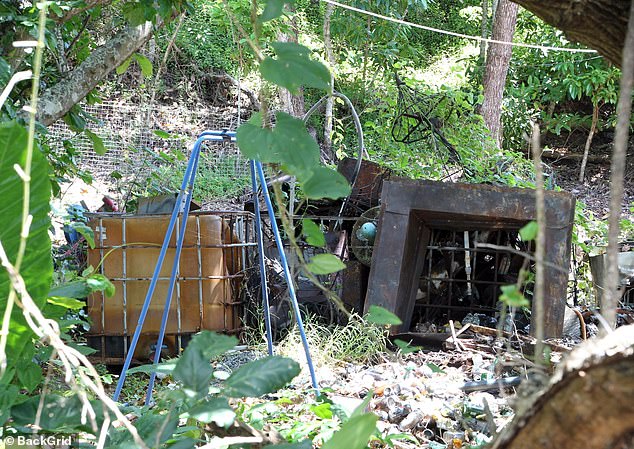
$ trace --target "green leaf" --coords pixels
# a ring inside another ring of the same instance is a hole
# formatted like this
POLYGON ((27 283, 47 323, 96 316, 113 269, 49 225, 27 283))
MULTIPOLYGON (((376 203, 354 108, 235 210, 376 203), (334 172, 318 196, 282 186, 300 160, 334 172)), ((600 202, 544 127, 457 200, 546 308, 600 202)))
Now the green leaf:
POLYGON ((70 225, 72 229, 77 231, 80 235, 84 237, 90 247, 90 248, 94 249, 95 245, 94 235, 94 231, 88 226, 82 222, 74 222, 70 225))
MULTIPOLYGON (((53 270, 51 254, 49 206, 51 187, 49 176, 49 166, 41 151, 36 145, 33 155, 30 188, 30 213, 33 217, 28 236, 26 250, 20 272, 30 295, 38 307, 44 307, 51 283, 53 270)), ((14 165, 25 166, 28 135, 23 127, 13 121, 0 123, 0 199, 0 240, 10 261, 15 263, 20 243, 21 223, 20 215, 23 205, 23 182, 14 169, 14 165)), ((9 368, 14 365, 33 335, 19 307, 14 306, 11 316, 10 329, 6 350, 9 368)), ((10 283, 7 271, 0 267, 0 311, 6 311, 10 288, 10 283)))
POLYGON ((393 313, 382 307, 374 305, 371 305, 367 314, 365 317, 366 320, 373 323, 381 325, 398 325, 402 324, 402 320, 397 316, 393 313))
POLYGON ((374 393, 373 391, 370 391, 366 396, 362 402, 362 403, 357 406, 353 411, 350 417, 351 418, 357 417, 363 415, 365 412, 371 401, 373 397, 374 393))
POLYGON ((132 60, 131 56, 130 58, 126 59, 122 64, 118 66, 115 70, 118 75, 121 75, 127 71, 132 61, 132 60))
POLYGON ((17 371, 17 376, 21 384, 21 387, 25 389, 30 393, 39 385, 43 378, 42 374, 42 370, 40 366, 30 360, 22 359, 21 363, 18 364, 17 371))
POLYGON ((86 128, 83 132, 89 137, 93 144, 93 150, 99 155, 104 155, 107 151, 103 142, 102 138, 93 132, 86 128))
POLYGON ((182 355, 179 359, 173 372, 174 378, 182 383, 184 387, 199 394, 203 394, 207 392, 213 374, 213 370, 210 363, 210 359, 219 355, 236 346, 238 342, 235 337, 217 334, 209 331, 203 331, 193 337, 182 355))
POLYGON ((346 265, 336 256, 332 254, 317 254, 312 257, 306 267, 311 273, 319 275, 323 275, 337 272, 346 268, 346 265))
POLYGON ((531 221, 528 223, 519 230, 519 234, 522 241, 530 241, 534 240, 537 236, 539 229, 538 225, 536 221, 531 221))
POLYGON ((64 121, 73 132, 79 133, 84 131, 86 126, 86 122, 81 113, 81 109, 79 105, 74 105, 63 117, 64 121))
POLYGON ((160 363, 156 365, 150 364, 138 366, 128 370, 127 372, 128 374, 141 373, 152 374, 150 373, 154 372, 162 374, 172 375, 177 363, 179 359, 175 359, 160 363))
POLYGON ((301 86, 311 87, 326 90, 330 89, 331 77, 329 70, 321 62, 310 59, 310 50, 306 47, 297 43, 287 42, 275 42, 270 44, 278 58, 276 60, 268 56, 260 65, 260 72, 263 78, 279 86, 287 88, 292 93, 297 94, 301 86))
POLYGON ((153 130, 153 133, 160 138, 169 139, 173 138, 173 136, 169 133, 165 131, 161 130, 153 130))
POLYGON ((210 331, 202 331, 194 336, 187 347, 203 352, 202 353, 205 357, 210 360, 219 356, 232 349, 239 344, 237 337, 220 334, 210 331))
POLYGON ((71 341, 72 342, 67 342, 67 345, 72 348, 79 352, 81 354, 87 356, 93 354, 97 352, 95 349, 85 345, 86 344, 78 344, 71 341))
POLYGON ((258 397, 268 393, 274 392, 282 388, 296 376, 301 372, 298 363, 290 359, 278 356, 274 356, 257 360, 244 365, 232 373, 225 383, 225 387, 224 391, 227 396, 234 397, 258 397))
POLYGON ((422 347, 418 346, 413 346, 409 343, 399 339, 395 339, 394 342, 396 346, 400 349, 403 354, 413 353, 422 349, 422 347))
POLYGON ((331 439, 327 441, 322 445, 322 449, 365 449, 369 439, 376 429, 376 425, 377 417, 372 414, 364 414, 350 419, 341 426, 340 430, 334 433, 331 439))
MULTIPOLYGON (((36 416, 40 416, 39 425, 42 431, 54 433, 68 433, 85 432, 92 433, 90 420, 84 420, 82 416, 83 405, 77 395, 65 397, 50 393, 48 393, 43 398, 39 395, 34 396, 19 404, 14 406, 11 410, 11 416, 13 420, 13 424, 19 426, 30 426, 36 421, 36 416)), ((103 408, 95 403, 92 404, 97 415, 97 424, 102 420, 102 412, 103 408)))
POLYGON ((89 288, 93 291, 103 291, 107 297, 112 297, 115 293, 115 287, 108 278, 103 275, 99 274, 93 274, 86 279, 86 283, 89 288))
POLYGON ((152 77, 153 71, 153 67, 151 61, 145 56, 139 53, 135 53, 133 56, 136 61, 139 65, 141 69, 142 75, 146 78, 152 77))
POLYGON ((300 442, 290 443, 284 443, 273 445, 267 445, 262 449, 312 449, 313 446, 311 440, 306 439, 300 442))
POLYGON ((263 23, 275 19, 279 17, 283 14, 283 9, 285 4, 294 4, 294 0, 267 0, 264 10, 258 18, 258 22, 263 23))
POLYGON ((273 152, 276 158, 275 162, 279 162, 288 167, 291 173, 299 178, 306 177, 310 177, 314 169, 319 166, 320 160, 320 152, 319 147, 307 130, 305 122, 286 113, 282 112, 277 112, 276 117, 276 123, 273 133, 273 152))
POLYGON ((66 297, 54 296, 47 299, 49 303, 63 307, 67 309, 74 310, 80 310, 87 305, 84 301, 80 301, 71 297, 66 297))
POLYGON ((311 405, 310 410, 318 417, 322 419, 330 419, 333 417, 333 413, 331 409, 331 403, 323 403, 318 405, 311 405))
POLYGON ((218 426, 226 428, 233 424, 236 416, 235 412, 230 406, 226 398, 218 397, 206 399, 195 405, 180 417, 188 418, 191 417, 201 422, 206 423, 215 422, 218 426))
POLYGON ((246 158, 256 160, 263 162, 278 162, 277 157, 273 151, 273 130, 262 127, 262 118, 260 113, 255 113, 250 119, 239 127, 236 133, 236 141, 242 153, 246 158))
POLYGON ((317 247, 325 247, 326 241, 323 233, 317 224, 313 221, 309 219, 302 219, 302 232, 306 239, 306 241, 309 245, 317 247))
POLYGON ((324 166, 320 166, 315 168, 311 176, 306 180, 302 182, 302 188, 307 198, 314 199, 328 198, 332 199, 336 199, 348 196, 351 192, 351 188, 346 178, 340 173, 330 168, 324 166))
POLYGON ((515 284, 510 285, 502 286, 500 288, 502 293, 499 298, 503 303, 511 307, 526 307, 530 305, 530 302, 526 299, 522 293, 515 284))
POLYGON ((66 283, 62 284, 51 289, 48 294, 49 297, 76 298, 84 298, 94 290, 87 285, 85 280, 76 280, 66 283))
POLYGON ((434 373, 446 374, 444 373, 446 372, 437 365, 433 363, 430 362, 426 364, 432 371, 434 373))
POLYGON ((11 407, 15 404, 18 397, 19 390, 17 386, 13 385, 0 385, 0 426, 4 425, 11 415, 11 407))

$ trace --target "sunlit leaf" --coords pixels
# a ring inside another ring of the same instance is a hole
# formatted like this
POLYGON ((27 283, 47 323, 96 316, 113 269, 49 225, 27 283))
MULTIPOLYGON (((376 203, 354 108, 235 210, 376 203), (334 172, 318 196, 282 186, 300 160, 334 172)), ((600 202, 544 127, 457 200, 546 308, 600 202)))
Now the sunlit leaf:
POLYGON ((266 0, 266 4, 264 9, 262 13, 258 18, 259 22, 263 23, 274 19, 280 17, 283 13, 283 9, 285 4, 294 4, 294 0, 266 0))
POLYGON ((345 177, 337 171, 324 166, 319 166, 314 169, 312 174, 306 181, 302 182, 302 188, 307 198, 317 199, 324 198, 337 199, 348 196, 351 191, 350 185, 345 177))
POLYGON ((302 219, 302 232, 306 239, 306 241, 309 245, 317 247, 324 247, 326 243, 324 235, 319 226, 309 219, 302 219))
POLYGON ((528 223, 519 230, 519 234, 522 241, 530 241, 534 240, 537 236, 539 229, 538 225, 536 221, 531 221, 528 223))
POLYGON ((331 76, 329 70, 321 62, 310 59, 310 50, 306 47, 297 43, 287 42, 275 42, 270 44, 278 58, 267 57, 260 65, 260 72, 263 78, 275 84, 286 88, 293 93, 298 93, 300 86, 311 87, 321 89, 330 89, 331 76))
POLYGON ((150 78, 153 73, 153 67, 151 61, 145 56, 139 53, 135 53, 133 56, 136 61, 141 69, 142 75, 146 78, 150 78))
POLYGON ((418 346, 414 346, 407 342, 399 339, 394 339, 394 343, 401 351, 404 354, 412 353, 418 351, 422 349, 422 347, 418 346))
POLYGON ((322 445, 322 449, 362 449, 366 448, 369 439, 376 429, 377 416, 372 414, 365 414, 352 418, 343 424, 339 430, 327 441, 322 445))
POLYGON ((398 325, 402 324, 402 320, 397 316, 393 313, 382 307, 374 305, 370 305, 368 313, 365 315, 365 319, 370 322, 381 325, 398 325))
POLYGON ((204 423, 210 423, 212 421, 221 427, 227 427, 233 424, 236 416, 235 412, 230 406, 226 398, 218 397, 206 399, 195 405, 181 416, 185 418, 190 417, 204 423))
POLYGON ((513 284, 513 285, 500 286, 502 293, 499 298, 503 303, 511 307, 526 307, 530 305, 530 303, 524 296, 517 286, 518 285, 513 284))
MULTIPOLYGON (((33 154, 30 187, 29 213, 32 217, 25 253, 20 271, 31 297, 39 307, 43 307, 46 301, 52 280, 53 266, 51 254, 49 206, 51 191, 48 162, 36 144, 33 154)), ((22 179, 13 166, 25 167, 28 137, 27 132, 23 127, 15 122, 2 122, 0 128, 0 240, 9 260, 15 263, 20 243, 21 225, 20 213, 23 207, 23 197, 24 187, 22 179)), ((33 334, 26 322, 21 308, 16 305, 12 311, 6 351, 10 368, 20 355, 33 334)), ((6 311, 10 288, 9 276, 5 269, 0 269, 0 311, 6 311)))
POLYGON ((86 304, 84 301, 80 301, 74 298, 70 297, 64 297, 54 296, 47 299, 49 303, 63 307, 67 309, 74 310, 80 310, 86 306, 86 304))
POLYGON ((232 374, 225 382, 225 395, 232 397, 258 397, 268 393, 274 392, 282 388, 296 376, 301 372, 298 363, 290 359, 278 356, 274 356, 257 360, 244 365, 236 370, 232 374))
POLYGON ((337 272, 342 270, 346 268, 346 265, 336 256, 332 254, 317 254, 312 257, 305 267, 314 274, 320 275, 324 275, 337 272))
POLYGON ((96 153, 100 155, 104 155, 107 151, 104 143, 102 138, 98 135, 86 128, 84 132, 91 140, 93 145, 93 149, 96 153))

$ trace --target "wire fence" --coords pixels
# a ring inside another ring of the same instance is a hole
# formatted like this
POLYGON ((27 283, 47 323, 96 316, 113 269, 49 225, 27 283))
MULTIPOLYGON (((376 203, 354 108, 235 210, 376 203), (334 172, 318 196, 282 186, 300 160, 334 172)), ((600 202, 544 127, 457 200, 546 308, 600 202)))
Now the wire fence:
MULTIPOLYGON (((83 133, 75 133, 61 120, 49 127, 49 136, 52 146, 60 151, 70 144, 76 149, 76 161, 79 168, 90 171, 94 178, 108 181, 115 172, 124 178, 153 170, 164 161, 176 156, 180 152, 187 157, 196 138, 203 130, 234 130, 238 127, 237 108, 192 108, 180 105, 167 106, 161 105, 150 106, 123 101, 105 101, 99 104, 83 105, 83 109, 88 115, 86 127, 101 138, 107 151, 103 156, 94 153, 92 141, 83 133), (155 131, 166 132, 179 138, 162 138, 155 131)), ((248 161, 242 158, 235 144, 229 142, 210 145, 205 151, 205 162, 227 177, 243 177, 248 175, 248 161)))

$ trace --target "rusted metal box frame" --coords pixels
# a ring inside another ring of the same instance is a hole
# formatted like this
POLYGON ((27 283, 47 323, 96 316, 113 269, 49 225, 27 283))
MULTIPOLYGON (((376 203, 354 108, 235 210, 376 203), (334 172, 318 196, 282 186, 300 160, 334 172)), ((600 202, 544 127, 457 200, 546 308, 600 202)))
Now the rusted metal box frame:
MULTIPOLYGON (((372 304, 383 307, 399 316, 403 323, 390 329, 395 333, 409 331, 415 300, 418 279, 421 275, 430 229, 486 230, 491 229, 518 229, 536 218, 535 191, 531 189, 507 188, 484 185, 405 180, 384 181, 381 202, 381 218, 374 248, 365 305, 366 312, 372 304)), ((547 191, 545 195, 546 231, 546 262, 560 267, 564 270, 546 269, 546 288, 544 302, 545 321, 544 326, 546 338, 561 337, 565 308, 575 204, 575 199, 570 193, 547 191)))
MULTIPOLYGON (((172 298, 170 318, 165 341, 170 350, 169 355, 177 355, 184 347, 193 333, 205 329, 228 333, 238 333, 242 325, 243 300, 238 293, 245 271, 255 265, 254 256, 255 252, 254 215, 249 212, 235 211, 190 212, 179 272, 172 298), (204 236, 200 237, 208 225, 201 224, 205 216, 220 217, 220 242, 212 242, 204 236), (182 308, 196 303, 200 320, 199 325, 181 325, 181 315, 193 313, 182 308), (223 290, 221 301, 210 308, 203 299, 209 296, 207 289, 210 282, 214 284, 211 288, 223 290), (196 298, 183 298, 187 290, 183 288, 183 283, 196 284, 196 298), (205 325, 210 319, 203 319, 204 309, 208 313, 222 309, 222 316, 210 318, 215 324, 205 325), (217 263, 224 267, 211 274, 202 266, 207 263, 217 263), (188 255, 196 260, 187 262, 188 255)), ((95 325, 87 334, 89 344, 99 351, 90 357, 97 362, 113 364, 123 362, 137 321, 128 315, 138 316, 138 310, 131 310, 144 300, 147 289, 140 288, 150 281, 164 235, 160 235, 160 241, 137 240, 126 232, 126 222, 130 220, 141 220, 166 229, 170 215, 131 215, 110 213, 106 214, 90 214, 90 224, 95 232, 95 248, 89 251, 89 262, 121 289, 122 322, 112 326, 107 325, 104 313, 107 299, 102 292, 93 293, 88 299, 88 311, 95 325), (106 240, 105 221, 121 220, 121 246, 106 240), (145 271, 142 276, 138 276, 139 267, 132 271, 131 261, 138 260, 138 255, 132 258, 134 251, 152 251, 147 266, 152 268, 145 271), (120 264, 99 263, 106 257, 113 257, 118 251, 120 264), (129 298, 128 293, 136 291, 136 298, 129 298)), ((144 347, 156 342, 157 330, 151 331, 146 328, 156 328, 157 322, 150 323, 146 320, 140 343, 135 352, 135 359, 139 360, 144 347)), ((169 245, 168 253, 158 280, 166 286, 172 266, 175 238, 174 234, 169 245)), ((166 298, 158 288, 152 299, 153 308, 163 310, 166 298)), ((177 228, 182 225, 180 218, 177 223, 177 228)))

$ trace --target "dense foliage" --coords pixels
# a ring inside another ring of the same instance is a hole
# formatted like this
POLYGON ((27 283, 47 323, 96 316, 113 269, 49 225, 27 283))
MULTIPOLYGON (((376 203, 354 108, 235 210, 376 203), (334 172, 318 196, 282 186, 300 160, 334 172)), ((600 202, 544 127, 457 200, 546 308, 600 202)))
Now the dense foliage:
MULTIPOLYGON (((284 90, 303 98, 308 105, 336 90, 348 96, 361 117, 368 156, 403 176, 432 179, 459 178, 464 181, 531 187, 533 180, 532 166, 519 151, 525 146, 524 134, 531 119, 541 122, 545 131, 557 134, 589 127, 588 115, 600 111, 599 130, 612 125, 618 72, 593 55, 515 50, 505 105, 506 150, 497 149, 477 111, 482 102, 479 61, 472 47, 465 57, 463 41, 336 9, 331 24, 335 66, 327 68, 321 28, 326 6, 307 1, 268 0, 253 11, 251 1, 229 0, 225 2, 161 0, 96 2, 50 1, 44 30, 37 26, 42 4, 0 0, 0 86, 6 86, 17 71, 39 71, 37 50, 12 47, 13 42, 42 37, 43 62, 37 85, 45 94, 69 78, 125 30, 147 24, 156 32, 154 44, 161 54, 142 47, 111 67, 118 75, 137 70, 143 83, 152 80, 155 90, 161 87, 154 74, 170 44, 176 46, 169 64, 186 63, 198 77, 213 72, 257 77, 263 107, 236 131, 242 155, 278 166, 298 180, 302 200, 346 197, 351 189, 343 176, 321 162, 320 153, 325 117, 317 114, 309 124, 315 140, 302 120, 282 111, 270 113, 277 103, 276 94, 284 90), (394 141, 391 130, 397 113, 405 107, 393 77, 397 71, 417 100, 433 103, 431 113, 449 146, 427 139, 408 144, 394 141), (429 82, 429 66, 447 58, 451 59, 459 82, 429 82), (181 23, 171 20, 186 12, 181 23)), ((60 275, 62 263, 51 259, 49 197, 59 193, 59 182, 78 175, 90 180, 90 173, 80 173, 75 164, 78 151, 69 138, 60 149, 50 144, 45 126, 32 122, 23 110, 32 98, 28 84, 22 80, 0 106, 0 190, 3 199, 0 217, 0 240, 4 266, 0 273, 0 309, 3 313, 0 353, 0 423, 5 431, 25 432, 37 420, 42 431, 70 434, 81 431, 95 439, 106 422, 103 443, 109 447, 147 446, 185 448, 202 441, 205 425, 231 426, 239 412, 246 418, 250 412, 233 408, 228 398, 265 395, 285 386, 300 370, 295 362, 281 358, 263 358, 228 375, 215 373, 209 361, 234 347, 237 340, 204 332, 193 338, 186 351, 177 360, 136 370, 169 375, 181 387, 158 396, 155 408, 118 408, 99 395, 103 390, 85 387, 102 380, 80 356, 91 350, 70 338, 77 328, 88 324, 81 315, 82 298, 94 290, 112 294, 113 285, 91 267, 60 275), (70 387, 50 392, 44 374, 63 377, 70 387), (108 409, 130 428, 109 426, 108 409), (134 426, 117 414, 121 410, 136 418, 134 426), (92 407, 95 412, 88 421, 82 412, 92 407), (38 414, 40 406, 53 413, 38 414)), ((354 3, 384 15, 469 34, 480 34, 480 1, 379 1, 354 3)), ((363 449, 375 429, 375 417, 362 413, 362 408, 329 424, 322 448, 363 449)), ((336 101, 333 151, 338 158, 357 154, 357 138, 347 104, 336 101)), ((560 33, 522 12, 517 36, 518 40, 570 47, 560 33)), ((70 130, 91 140, 97 153, 106 151, 101 137, 90 130, 91 117, 77 103, 63 117, 70 130)), ((220 179, 212 166, 203 177, 195 195, 232 194, 249 182, 245 179, 220 179)), ((184 154, 173 154, 148 182, 152 191, 168 188, 180 177, 184 154)), ((336 272, 344 266, 334 255, 325 254, 302 266, 307 276, 336 272)), ((605 230, 578 211, 581 227, 593 238, 605 230)), ((328 400, 318 396, 308 410, 333 417, 328 400)), ((326 243, 317 225, 309 237, 323 247, 326 243)), ((80 100, 100 102, 99 86, 80 100)), ((90 231, 80 225, 75 227, 91 245, 90 231)), ((307 447, 311 443, 297 441, 293 447, 307 447)), ((315 436, 315 428, 300 435, 315 436)))

